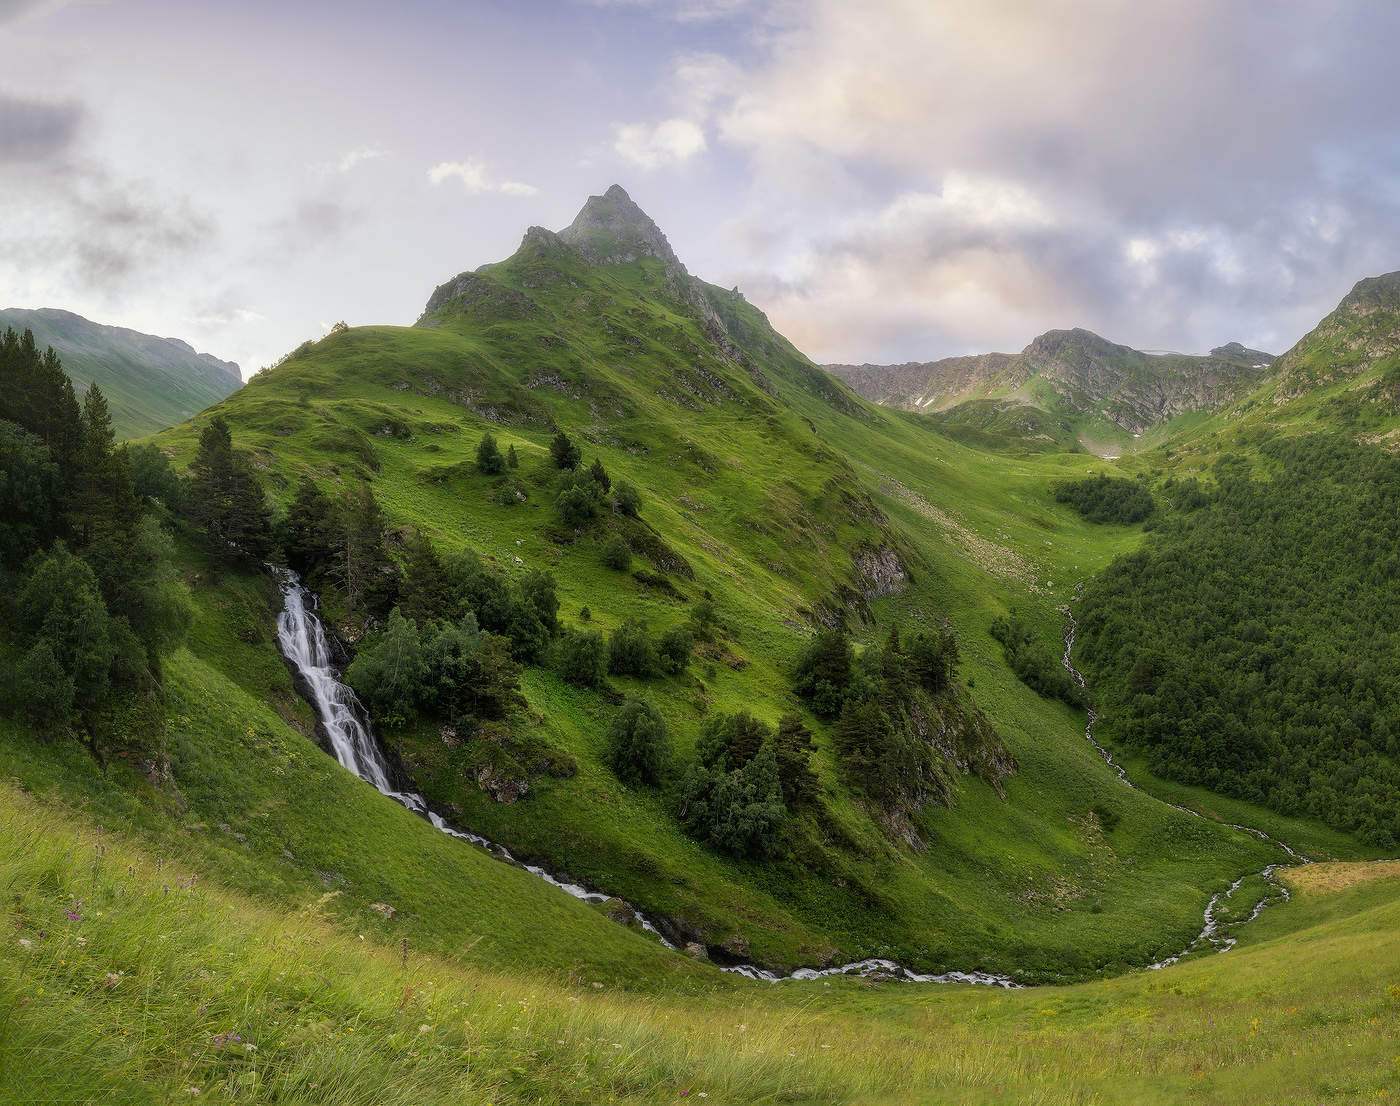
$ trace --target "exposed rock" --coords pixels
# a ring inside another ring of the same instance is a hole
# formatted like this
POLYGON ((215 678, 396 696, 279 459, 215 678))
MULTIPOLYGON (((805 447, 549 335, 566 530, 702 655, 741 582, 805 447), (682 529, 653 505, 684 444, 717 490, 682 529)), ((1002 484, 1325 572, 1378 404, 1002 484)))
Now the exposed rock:
POLYGON ((861 579, 860 591, 867 601, 882 597, 900 594, 907 589, 909 577, 908 573, 898 554, 889 546, 874 548, 866 546, 859 549, 852 555, 852 561, 861 579))
POLYGON ((720 947, 726 954, 740 960, 747 960, 751 956, 749 943, 741 933, 735 932, 724 939, 720 947))
POLYGON ((396 916, 397 912, 396 908, 384 903, 373 903, 369 905, 369 909, 379 914, 387 920, 391 920, 396 916))
POLYGON ((629 925, 636 919, 636 910, 634 906, 621 898, 614 897, 609 899, 603 904, 605 914, 609 920, 622 925, 629 925))
POLYGON ((704 945, 693 941, 687 943, 684 950, 687 955, 696 960, 707 961, 710 959, 707 951, 704 945))
POLYGON ((476 781, 482 790, 490 794, 495 801, 509 805, 512 804, 529 791, 529 780, 513 777, 501 770, 488 765, 480 768, 476 775, 476 781))

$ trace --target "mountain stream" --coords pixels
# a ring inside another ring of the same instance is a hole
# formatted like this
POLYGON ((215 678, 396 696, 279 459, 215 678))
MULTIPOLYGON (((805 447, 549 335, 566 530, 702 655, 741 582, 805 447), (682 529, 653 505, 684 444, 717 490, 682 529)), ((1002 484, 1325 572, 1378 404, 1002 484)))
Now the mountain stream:
MULTIPOLYGON (((387 797, 426 819, 441 832, 478 846, 503 863, 518 867, 577 899, 595 904, 613 897, 554 875, 542 867, 517 860, 506 847, 446 822, 417 792, 398 790, 392 781, 390 769, 366 713, 352 690, 340 680, 323 624, 316 613, 316 599, 293 571, 274 569, 285 604, 277 620, 278 647, 298 674, 297 689, 311 704, 338 762, 387 797)), ((912 983, 962 983, 1014 988, 1022 986, 1009 977, 980 971, 953 971, 937 974, 916 973, 892 961, 876 957, 825 969, 800 968, 787 976, 750 963, 720 964, 720 969, 761 981, 812 980, 836 976, 889 978, 912 983)), ((1205 909, 1205 925, 1199 936, 1183 952, 1148 966, 1152 969, 1162 968, 1206 944, 1222 952, 1236 943, 1215 916, 1221 899, 1228 899, 1248 876, 1242 877, 1225 892, 1214 895, 1205 909)), ((1068 623, 1063 664, 1082 687, 1085 679, 1070 663, 1076 623, 1065 607, 1068 623)), ((1086 737, 1127 786, 1132 786, 1124 771, 1091 735, 1096 716, 1090 709, 1086 737)), ((668 949, 677 949, 641 911, 634 911, 635 922, 668 949)), ((1274 878, 1275 864, 1259 873, 1286 899, 1289 893, 1274 878)), ((1255 828, 1235 826, 1263 840, 1274 840, 1255 828)), ((1254 919, 1269 901, 1265 897, 1246 921, 1254 919)), ((1281 842, 1273 841, 1297 861, 1303 859, 1281 842)), ((1203 817, 1198 812, 1170 804, 1192 816, 1203 817)), ((1244 921, 1228 924, 1231 929, 1244 921)))

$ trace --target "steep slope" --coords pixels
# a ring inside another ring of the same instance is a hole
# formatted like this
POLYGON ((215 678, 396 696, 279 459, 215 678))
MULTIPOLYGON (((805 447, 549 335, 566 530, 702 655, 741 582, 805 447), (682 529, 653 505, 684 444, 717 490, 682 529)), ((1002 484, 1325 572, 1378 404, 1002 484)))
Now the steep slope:
MULTIPOLYGON (((282 504, 308 474, 329 491, 367 480, 387 512, 395 541, 411 526, 427 533, 445 555, 469 547, 514 578, 541 567, 555 574, 564 623, 612 632, 632 618, 669 631, 708 608, 719 627, 689 671, 661 680, 614 676, 601 691, 575 689, 544 664, 526 668, 522 683, 535 736, 577 764, 572 778, 531 778, 525 798, 506 804, 454 767, 460 735, 430 724, 384 731, 422 791, 461 824, 630 901, 715 951, 784 966, 881 953, 922 968, 1013 967, 1043 977, 1151 960, 1194 936, 1207 895, 1270 853, 1267 847, 1124 791, 1083 740, 1082 720, 1017 685, 985 631, 992 616, 1026 603, 1052 642, 1060 630, 1054 604, 1081 572, 1137 539, 1126 532, 1104 537, 1075 521, 1049 495, 1042 462, 1008 465, 947 441, 914 418, 869 407, 797 352, 749 302, 688 275, 652 222, 618 189, 609 189, 560 234, 533 227, 509 260, 459 275, 435 290, 417 327, 355 327, 308 346, 216 407, 282 504), (738 861, 681 833, 674 795, 622 784, 607 766, 605 734, 623 692, 650 696, 674 737, 678 762, 690 762, 706 719, 743 710, 769 722, 794 711, 815 731, 822 813, 799 819, 784 857, 738 861), (792 665, 815 626, 845 624, 878 650, 891 623, 913 632, 947 615, 962 640, 964 686, 948 716, 921 721, 938 751, 937 798, 898 818, 852 792, 830 727, 792 693, 792 665), (644 567, 628 575, 605 567, 600 552, 612 524, 561 526, 548 444, 559 428, 643 497, 642 517, 628 539, 644 567), (519 458, 519 469, 489 477, 471 461, 486 430, 519 458), (1095 804, 1119 819, 1114 848, 1101 847, 1095 804), (974 696, 999 739, 967 720, 974 696)), ((160 439, 186 464, 204 419, 196 419, 160 439)))
POLYGON ((1273 357, 1231 342, 1202 357, 1171 353, 1148 353, 1110 342, 1084 329, 1052 330, 1036 338, 1019 355, 993 354, 895 366, 827 366, 828 370, 850 384, 861 396, 883 404, 911 410, 945 411, 969 400, 1001 399, 1007 404, 1026 404, 1073 419, 1100 419, 1136 436, 1185 412, 1216 408, 1242 394, 1260 379, 1273 357))
POLYGON ((196 351, 181 339, 159 337, 92 321, 67 311, 52 309, 0 309, 0 329, 31 330, 40 349, 52 345, 80 393, 95 381, 107 398, 119 438, 140 437, 174 425, 226 397, 243 384, 238 365, 196 351))

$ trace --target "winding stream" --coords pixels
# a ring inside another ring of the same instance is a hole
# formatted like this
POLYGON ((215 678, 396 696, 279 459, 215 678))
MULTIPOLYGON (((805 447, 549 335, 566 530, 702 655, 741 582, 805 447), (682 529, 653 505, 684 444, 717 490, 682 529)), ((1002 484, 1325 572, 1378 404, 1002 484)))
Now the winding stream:
MULTIPOLYGON (((297 689, 311 704, 338 762, 384 795, 426 819, 441 832, 478 846, 500 861, 522 869, 577 899, 595 904, 613 897, 557 876, 542 867, 517 860, 506 847, 449 823, 431 808, 420 794, 395 788, 388 764, 365 711, 351 689, 340 680, 324 627, 316 613, 316 598, 289 569, 273 569, 285 603, 277 619, 277 640, 280 651, 298 674, 297 689)), ((721 970, 768 982, 788 980, 810 981, 835 976, 879 977, 914 983, 954 983, 1016 988, 1023 986, 1008 976, 978 971, 953 971, 936 974, 916 973, 888 959, 872 958, 825 969, 799 968, 787 976, 751 963, 719 964, 721 970)), ((1262 898, 1249 918, 1227 924, 1216 919, 1217 908, 1249 877, 1247 873, 1224 892, 1214 895, 1205 909, 1203 929, 1193 943, 1177 955, 1149 965, 1150 970, 1164 967, 1206 944, 1222 952, 1235 944, 1235 938, 1224 931, 1254 919, 1271 900, 1262 898)), ((1126 786, 1134 787, 1123 769, 1091 734, 1097 715, 1090 708, 1085 736, 1126 786)), ((1063 666, 1082 688, 1085 679, 1070 663, 1076 624, 1067 607, 1062 609, 1068 620, 1063 666)), ((636 923, 669 950, 679 951, 641 911, 633 910, 636 923)), ((1286 900, 1289 892, 1272 876, 1279 865, 1270 865, 1259 874, 1286 900)), ((1233 827, 1276 844, 1298 861, 1304 860, 1289 848, 1253 827, 1233 827)), ((1204 817, 1199 812, 1169 804, 1194 817, 1204 817)))
MULTIPOLYGON (((1146 970, 1159 970, 1206 946, 1220 952, 1227 951, 1238 942, 1228 931, 1252 922, 1272 901, 1287 901, 1290 897, 1289 891, 1274 875, 1282 865, 1273 863, 1257 873, 1247 873, 1235 880, 1228 889, 1212 896, 1204 910, 1203 927, 1195 939, 1179 953, 1148 965, 1146 970), (1217 916, 1221 904, 1227 902, 1247 878, 1259 874, 1272 890, 1257 902, 1248 917, 1230 922, 1221 921, 1217 916)), ((1099 717, 1093 707, 1087 707, 1086 739, 1108 765, 1113 768, 1122 783, 1135 790, 1141 790, 1129 779, 1125 770, 1093 735, 1093 728, 1099 717)), ((1070 660, 1078 627, 1069 606, 1060 609, 1066 619, 1065 642, 1062 664, 1070 676, 1081 689, 1087 689, 1085 678, 1070 660)), ((1254 827, 1231 823, 1222 824, 1275 845, 1300 864, 1310 862, 1285 843, 1254 827)), ((1202 820, 1209 820, 1201 812, 1164 799, 1159 799, 1173 809, 1202 820)))
MULTIPOLYGON (((315 612, 316 600, 291 570, 274 569, 285 603, 277 621, 277 646, 299 675, 298 690, 313 707, 339 763, 385 795, 426 819, 440 831, 484 849, 498 860, 524 870, 573 897, 589 903, 603 903, 613 897, 556 876, 540 866, 521 862, 504 846, 454 826, 429 808, 427 801, 416 792, 397 790, 392 784, 390 770, 365 711, 352 690, 339 679, 322 622, 315 612)), ((1014 988, 1021 986, 1009 977, 980 972, 916 973, 886 959, 873 958, 826 969, 799 968, 788 976, 750 963, 718 965, 723 970, 761 981, 814 980, 834 976, 886 976, 907 982, 978 984, 1014 988)), ((635 921, 669 950, 679 951, 641 911, 634 910, 635 921)))

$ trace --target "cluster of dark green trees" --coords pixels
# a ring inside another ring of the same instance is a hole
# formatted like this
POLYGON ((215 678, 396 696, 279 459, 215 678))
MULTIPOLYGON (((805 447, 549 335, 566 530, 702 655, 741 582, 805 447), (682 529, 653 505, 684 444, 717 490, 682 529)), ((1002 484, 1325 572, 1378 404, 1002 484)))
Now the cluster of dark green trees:
POLYGON ((1400 458, 1348 440, 1317 435, 1261 446, 1266 472, 1257 476, 1239 459, 1226 456, 1215 466, 1216 489, 1207 497, 1198 486, 1170 491, 1196 508, 1174 513, 1144 549, 1116 560, 1086 591, 1080 622, 1081 664, 1111 731, 1132 748, 1144 751, 1154 772, 1297 814, 1310 815, 1388 849, 1400 838, 1400 679, 1400 458))
POLYGON ((834 722, 835 751, 851 787, 887 809, 916 809, 932 790, 939 789, 943 782, 930 740, 940 714, 936 701, 950 690, 958 657, 956 642, 948 628, 921 631, 903 640, 893 626, 882 648, 867 648, 857 659, 849 635, 836 629, 819 632, 800 656, 794 675, 794 688, 820 718, 834 722))
POLYGON ((1091 478, 1060 484, 1054 491, 1058 502, 1069 505, 1091 522, 1129 524, 1143 522, 1155 513, 1156 505, 1151 493, 1139 481, 1099 475, 1091 478))
POLYGON ((555 660, 558 671, 565 680, 578 686, 600 688, 609 674, 649 679, 680 674, 689 664, 694 650, 695 634, 694 623, 677 625, 654 638, 646 622, 628 618, 608 636, 599 631, 577 628, 564 629, 555 645, 555 660))
POLYGON ((1014 612, 994 620, 990 628, 991 636, 1002 645, 1007 664, 1022 682, 1044 697, 1058 699, 1073 707, 1084 707, 1088 701, 1084 691, 1069 675, 1061 661, 1041 644, 1014 612))
POLYGON ((572 527, 580 528, 609 513, 632 517, 639 516, 642 504, 640 494, 633 485, 625 481, 613 482, 599 459, 595 458, 590 466, 582 468, 582 453, 578 447, 561 429, 550 442, 550 452, 554 465, 560 471, 555 481, 555 504, 562 522, 572 527))
POLYGON ((192 615, 188 595, 174 568, 171 541, 163 524, 180 498, 180 486, 163 455, 151 447, 117 447, 106 399, 94 384, 80 402, 53 349, 40 353, 29 330, 20 335, 10 328, 0 340, 0 622, 1 689, 7 708, 48 733, 82 727, 96 745, 118 743, 127 729, 155 734, 158 725, 124 727, 114 715, 132 712, 159 712, 161 660, 180 644, 192 615))

